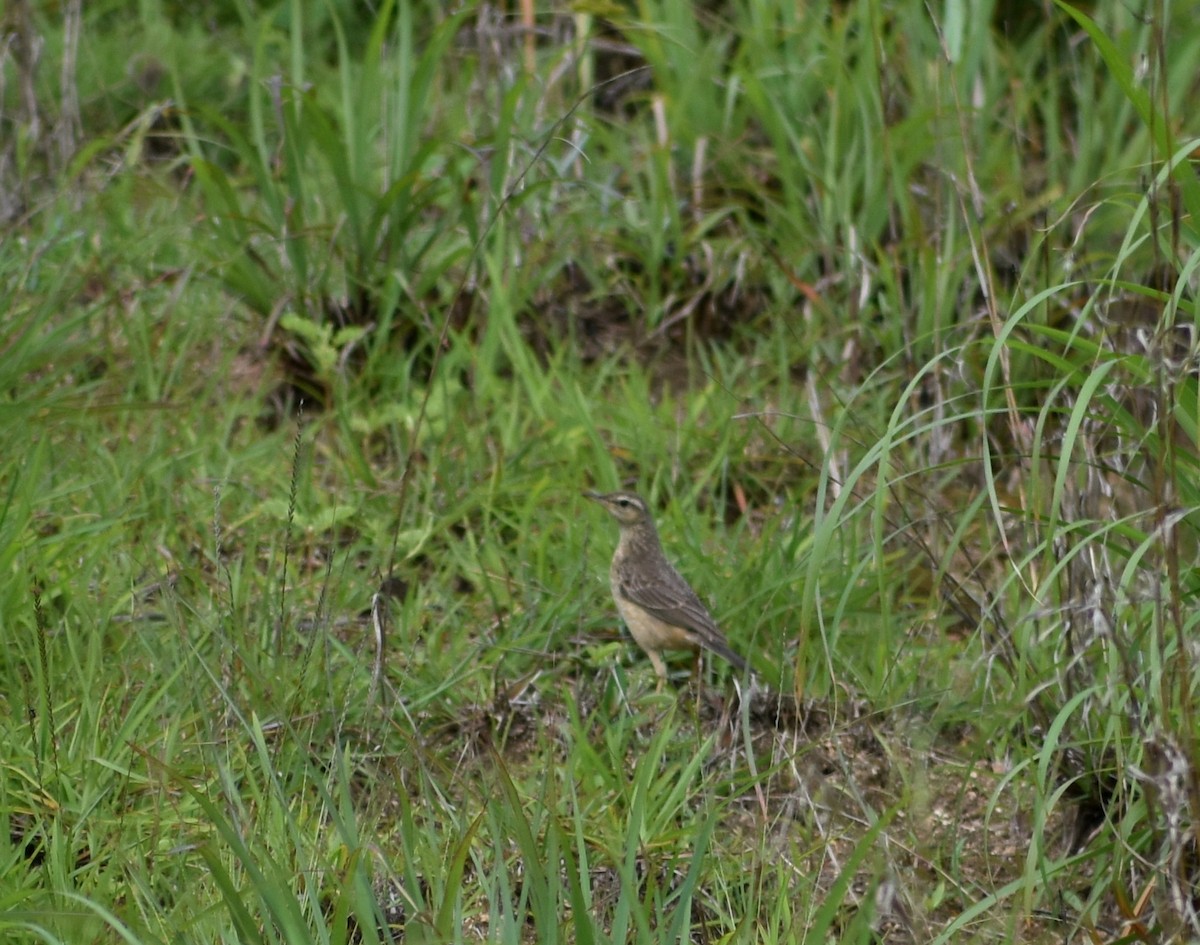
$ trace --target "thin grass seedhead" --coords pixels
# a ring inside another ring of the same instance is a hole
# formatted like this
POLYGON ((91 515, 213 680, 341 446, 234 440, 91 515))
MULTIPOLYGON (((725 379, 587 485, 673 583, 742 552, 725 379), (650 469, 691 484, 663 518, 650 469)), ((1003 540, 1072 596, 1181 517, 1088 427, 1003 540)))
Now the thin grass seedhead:
POLYGON ((288 570, 294 537, 295 516, 304 441, 303 428, 303 400, 297 407, 297 428, 293 443, 293 450, 286 517, 282 562, 279 577, 279 609, 275 624, 272 649, 277 659, 281 654, 283 640, 288 631, 286 601, 288 570))
MULTIPOLYGON (((37 642, 38 666, 42 687, 41 696, 46 725, 40 726, 46 737, 53 762, 56 779, 62 779, 58 753, 58 728, 55 720, 54 707, 50 681, 52 677, 48 649, 48 640, 50 632, 42 601, 41 584, 31 575, 31 587, 37 642)), ((34 708, 34 703, 30 702, 26 709, 32 721, 40 715, 34 708)), ((41 759, 41 751, 34 756, 39 767, 39 783, 44 784, 40 771, 41 759)))

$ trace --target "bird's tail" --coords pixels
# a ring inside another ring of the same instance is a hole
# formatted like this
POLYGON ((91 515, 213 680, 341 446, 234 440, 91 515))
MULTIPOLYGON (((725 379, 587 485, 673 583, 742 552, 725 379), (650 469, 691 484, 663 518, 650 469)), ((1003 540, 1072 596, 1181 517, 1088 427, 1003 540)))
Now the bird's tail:
POLYGON ((735 667, 739 671, 745 671, 748 667, 747 661, 737 653, 722 639, 706 636, 703 641, 706 648, 720 656, 735 667))

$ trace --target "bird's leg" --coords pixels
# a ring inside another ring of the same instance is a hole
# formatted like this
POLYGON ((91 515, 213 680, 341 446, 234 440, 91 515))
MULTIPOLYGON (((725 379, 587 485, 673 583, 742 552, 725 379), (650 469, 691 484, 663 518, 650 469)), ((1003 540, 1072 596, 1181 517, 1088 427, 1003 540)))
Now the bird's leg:
POLYGON ((667 671, 665 663, 660 652, 650 649, 645 650, 656 672, 657 678, 656 692, 661 692, 665 683, 667 676, 667 671))

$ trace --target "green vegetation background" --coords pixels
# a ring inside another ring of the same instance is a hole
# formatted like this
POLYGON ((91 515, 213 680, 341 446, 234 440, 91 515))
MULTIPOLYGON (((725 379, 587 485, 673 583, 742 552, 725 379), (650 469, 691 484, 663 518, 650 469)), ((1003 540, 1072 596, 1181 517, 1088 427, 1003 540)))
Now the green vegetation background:
POLYGON ((519 4, 236 0, 204 4, 12 0, 0 15, 0 634, 0 932, 11 942, 1179 942, 1199 937, 1196 447, 1197 90, 1200 43, 1190 4, 721 0, 519 4), (635 487, 656 507, 666 547, 769 690, 714 665, 658 694, 649 664, 620 632, 605 583, 615 528, 579 491, 635 487))

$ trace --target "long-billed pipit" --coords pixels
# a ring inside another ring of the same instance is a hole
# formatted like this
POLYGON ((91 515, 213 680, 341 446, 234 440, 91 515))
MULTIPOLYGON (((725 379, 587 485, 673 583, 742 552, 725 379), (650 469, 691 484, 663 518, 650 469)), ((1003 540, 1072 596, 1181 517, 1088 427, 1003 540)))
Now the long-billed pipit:
POLYGON ((663 650, 688 650, 696 652, 703 648, 718 654, 740 670, 746 670, 746 661, 729 647, 727 640, 695 592, 665 557, 653 519, 645 501, 635 493, 620 491, 606 494, 585 491, 584 496, 603 504, 620 525, 620 537, 610 568, 611 592, 618 611, 634 639, 647 654, 657 674, 660 690, 666 677, 666 667, 662 657, 663 650))

